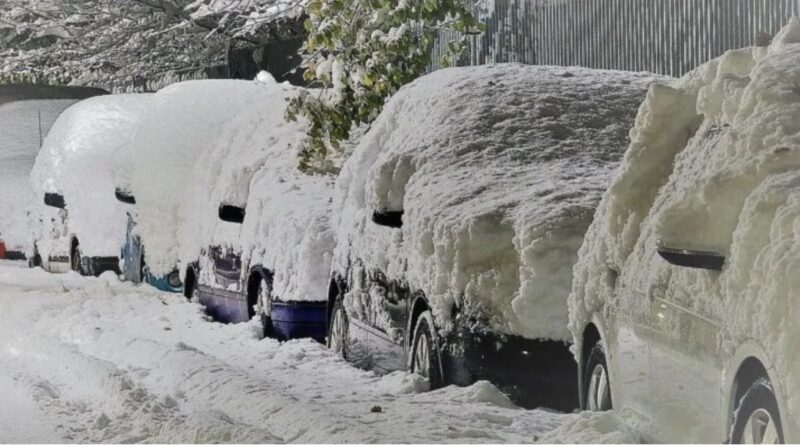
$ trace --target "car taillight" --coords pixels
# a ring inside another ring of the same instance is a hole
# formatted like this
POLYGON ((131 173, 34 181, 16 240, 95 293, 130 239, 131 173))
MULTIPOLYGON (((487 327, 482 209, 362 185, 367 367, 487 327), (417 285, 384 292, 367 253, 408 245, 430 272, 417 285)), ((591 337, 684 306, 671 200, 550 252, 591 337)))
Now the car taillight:
POLYGON ((6 255, 6 248, 4 243, 1 239, 0 242, 0 259, 5 259, 6 255))
POLYGON ((176 288, 181 286, 182 284, 180 279, 180 275, 178 271, 174 271, 169 274, 167 278, 170 285, 171 286, 176 288))

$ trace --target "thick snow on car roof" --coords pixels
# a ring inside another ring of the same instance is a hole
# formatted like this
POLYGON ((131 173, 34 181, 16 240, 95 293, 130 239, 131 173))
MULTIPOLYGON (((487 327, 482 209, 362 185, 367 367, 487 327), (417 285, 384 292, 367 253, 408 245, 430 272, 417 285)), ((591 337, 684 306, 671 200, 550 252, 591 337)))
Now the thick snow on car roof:
POLYGON ((29 177, 42 141, 61 112, 74 103, 76 99, 63 99, 30 100, 11 102, 0 105, 0 239, 4 240, 10 249, 24 249, 30 240, 31 234, 26 213, 31 201, 34 197, 29 177))
MULTIPOLYGON (((38 208, 45 193, 63 193, 69 215, 69 230, 79 239, 83 254, 90 256, 108 256, 117 255, 125 237, 125 206, 115 199, 112 177, 113 157, 115 150, 126 145, 131 139, 147 108, 151 94, 126 94, 99 96, 81 101, 64 111, 52 127, 37 157, 31 176, 38 208)), ((44 236, 39 247, 42 254, 48 253, 44 236)))
POLYGON ((401 89, 390 101, 344 167, 337 184, 338 242, 335 260, 339 271, 362 261, 368 269, 381 269, 389 278, 408 281, 413 290, 422 290, 432 302, 434 314, 446 329, 455 305, 463 314, 486 319, 497 331, 535 338, 566 339, 567 304, 573 261, 596 205, 628 143, 628 131, 647 89, 656 78, 648 74, 572 68, 506 64, 490 66, 445 69, 426 76, 401 89), (378 226, 369 220, 374 210, 404 210, 402 230, 378 226))
POLYGON ((176 265, 179 258, 178 241, 183 217, 186 213, 183 207, 188 205, 188 184, 196 162, 204 162, 207 149, 218 134, 221 125, 264 97, 267 87, 258 82, 238 80, 197 80, 177 83, 156 92, 153 96, 150 109, 138 129, 131 143, 135 147, 118 157, 121 162, 115 179, 118 185, 131 190, 136 199, 138 215, 138 230, 147 250, 147 261, 150 271, 158 275, 169 273, 176 265))
POLYGON ((298 170, 297 148, 307 130, 306 121, 286 122, 285 115, 287 101, 302 90, 286 84, 279 84, 263 75, 264 83, 260 99, 220 127, 202 162, 197 163, 191 182, 190 201, 181 234, 181 264, 197 260, 200 250, 212 246, 231 247, 242 254, 243 264, 260 265, 273 272, 272 291, 276 299, 285 301, 326 300, 328 279, 334 239, 330 223, 333 177, 304 174, 298 170), (221 221, 218 217, 218 206, 222 203, 246 207, 245 221, 242 225, 221 221))
MULTIPOLYGON (((712 352, 733 355, 741 344, 747 344, 747 355, 764 353, 774 371, 773 386, 787 398, 789 412, 780 414, 789 419, 800 417, 800 399, 788 396, 800 393, 800 356, 796 350, 800 333, 800 224, 800 22, 795 18, 774 37, 769 47, 754 47, 731 51, 703 65, 669 87, 659 87, 650 92, 639 113, 625 160, 603 199, 581 249, 570 300, 570 328, 577 339, 592 313, 614 305, 617 311, 641 314, 656 296, 706 320, 702 324, 715 327, 712 352), (672 266, 657 255, 657 241, 669 247, 715 251, 726 257, 721 272, 672 266), (631 291, 642 297, 616 303, 631 291)), ((687 329, 688 322, 665 328, 687 329)), ((692 342, 705 341, 695 337, 692 342)))

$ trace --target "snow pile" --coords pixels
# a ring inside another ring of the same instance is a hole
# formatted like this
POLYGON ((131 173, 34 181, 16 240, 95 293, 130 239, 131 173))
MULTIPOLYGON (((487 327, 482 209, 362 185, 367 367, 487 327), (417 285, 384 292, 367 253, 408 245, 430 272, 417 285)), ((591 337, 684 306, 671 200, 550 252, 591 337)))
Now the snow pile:
MULTIPOLYGON (((306 121, 286 122, 285 111, 289 99, 301 90, 292 86, 261 80, 256 103, 251 104, 217 130, 217 135, 204 151, 201 162, 197 163, 189 181, 186 205, 183 210, 179 241, 181 271, 188 262, 196 261, 202 249, 218 246, 242 253, 243 267, 261 265, 273 272, 273 297, 283 301, 326 300, 334 238, 330 224, 333 178, 307 175, 297 169, 297 147, 306 133, 306 121), (243 225, 219 220, 218 209, 221 204, 233 205, 247 209, 243 225)), ((202 271, 211 273, 212 267, 201 264, 202 271)), ((213 277, 206 277, 202 282, 213 283, 213 277)), ((155 250, 148 249, 148 262, 155 250)))
MULTIPOLYGON (((659 291, 662 297, 721 326, 717 352, 724 357, 733 354, 737 346, 751 339, 764 348, 778 379, 778 386, 784 395, 800 394, 800 357, 797 340, 800 333, 800 301, 796 292, 800 285, 800 181, 800 21, 793 19, 774 39, 769 47, 734 50, 700 67, 669 87, 653 87, 642 107, 631 135, 632 141, 621 168, 602 201, 581 250, 570 301, 570 330, 577 337, 593 311, 637 311, 637 307, 619 306, 615 289, 624 287, 649 295, 659 291), (672 247, 717 251, 727 258, 720 273, 669 265, 656 254, 657 239, 672 247)), ((781 413, 785 420, 800 417, 800 398, 788 397, 788 413, 781 413)), ((651 299, 640 298, 643 305, 651 299)))
POLYGON ((0 105, 0 240, 4 241, 10 250, 27 251, 32 234, 28 224, 27 209, 33 200, 41 200, 43 196, 34 196, 29 177, 43 138, 47 135, 51 127, 61 112, 77 101, 72 99, 61 99, 57 100, 31 100, 12 102, 0 105))
MULTIPOLYGON (((407 280, 413 291, 421 290, 432 300, 434 315, 447 330, 455 306, 465 315, 486 319, 496 331, 534 338, 567 339, 567 297, 571 283, 571 268, 595 208, 628 143, 628 132, 648 86, 657 79, 647 74, 573 68, 529 66, 510 64, 440 70, 415 81, 392 98, 344 167, 337 182, 335 209, 339 209, 335 271, 344 272, 350 263, 384 271, 389 279, 407 280), (380 226, 370 221, 374 211, 404 211, 401 230, 380 226)), ((369 305, 369 294, 356 289, 365 305, 369 305)))
MULTIPOLYGON (((44 215, 49 215, 56 210, 43 209, 42 198, 45 193, 58 193, 64 195, 68 217, 68 234, 76 237, 80 242, 82 254, 88 256, 117 256, 125 240, 126 206, 115 199, 112 177, 115 151, 127 146, 146 111, 151 94, 99 96, 81 101, 63 112, 50 131, 38 155, 30 177, 37 199, 35 208, 44 215)), ((68 251, 69 236, 59 240, 49 236, 41 236, 36 246, 44 259, 50 254, 61 255, 68 251), (65 245, 57 246, 58 241, 65 245)), ((49 234, 55 229, 53 219, 47 216, 41 219, 43 233, 49 234)))
POLYGON ((201 307, 179 295, 162 293, 152 288, 98 278, 79 277, 76 273, 48 274, 42 270, 14 267, 0 260, 0 387, 5 403, 0 408, 0 442, 203 443, 233 442, 238 443, 526 443, 569 420, 570 416, 538 410, 521 410, 505 404, 499 390, 484 382, 466 388, 452 387, 421 394, 387 394, 379 388, 387 378, 351 366, 324 346, 308 339, 280 343, 271 339, 260 340, 255 333, 258 321, 229 325, 207 322, 201 307))
POLYGON ((563 444, 596 443, 616 444, 631 443, 643 443, 644 441, 640 434, 633 430, 613 412, 591 412, 585 411, 579 413, 560 426, 548 432, 538 439, 538 443, 559 443, 563 444))
POLYGON ((206 152, 223 123, 264 99, 267 88, 260 82, 229 80, 198 80, 174 84, 152 95, 150 109, 138 128, 131 142, 132 147, 123 149, 114 156, 120 160, 116 183, 132 192, 137 201, 138 229, 147 251, 147 261, 151 271, 157 275, 169 273, 176 265, 179 258, 178 243, 187 206, 194 202, 188 192, 196 162, 206 162, 206 152))

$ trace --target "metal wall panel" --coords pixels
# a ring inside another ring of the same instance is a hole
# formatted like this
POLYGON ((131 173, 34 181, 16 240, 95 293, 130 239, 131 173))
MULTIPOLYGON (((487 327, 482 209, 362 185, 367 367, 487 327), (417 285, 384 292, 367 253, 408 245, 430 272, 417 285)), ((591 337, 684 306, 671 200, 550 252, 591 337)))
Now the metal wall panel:
MULTIPOLYGON (((488 25, 485 33, 470 37, 470 49, 459 64, 464 65, 510 62, 533 64, 569 65, 638 71, 642 70, 678 76, 730 49, 761 43, 777 32, 791 16, 798 14, 800 0, 484 0, 475 6, 475 14, 488 25)), ((456 32, 441 32, 434 49, 431 69, 439 69, 441 57, 447 54, 447 43, 459 37, 456 32)))

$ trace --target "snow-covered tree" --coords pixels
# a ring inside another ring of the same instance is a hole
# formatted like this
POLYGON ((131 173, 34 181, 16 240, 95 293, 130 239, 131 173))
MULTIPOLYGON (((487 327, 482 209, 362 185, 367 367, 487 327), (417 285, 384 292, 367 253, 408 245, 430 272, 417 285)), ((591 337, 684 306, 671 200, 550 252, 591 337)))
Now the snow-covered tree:
POLYGON ((0 0, 0 82, 28 81, 102 86, 112 88, 131 87, 169 74, 177 75, 194 72, 223 63, 230 48, 238 44, 255 45, 302 34, 303 0, 81 0, 0 0))
POLYGON ((305 77, 307 81, 326 87, 321 94, 307 94, 292 101, 288 114, 290 120, 304 114, 311 122, 310 132, 301 153, 301 169, 313 171, 335 171, 337 155, 342 154, 342 143, 348 139, 353 128, 373 121, 382 108, 385 100, 405 84, 425 73, 431 59, 431 51, 437 34, 446 29, 460 31, 463 38, 450 42, 450 57, 457 57, 466 46, 467 35, 482 31, 483 25, 476 20, 463 0, 309 0, 305 7, 309 18, 304 22, 308 34, 304 49, 305 77))

